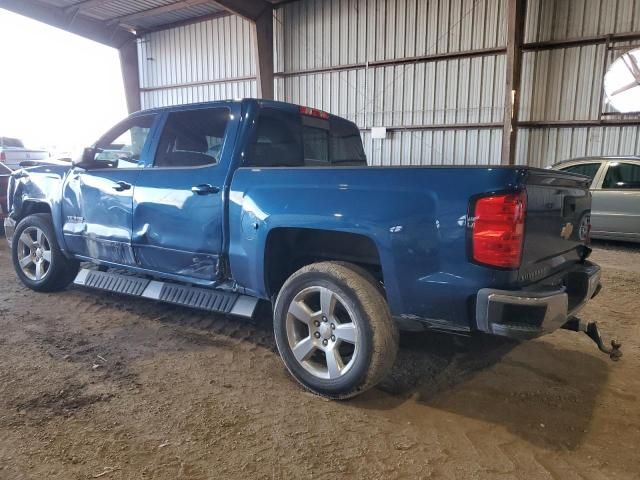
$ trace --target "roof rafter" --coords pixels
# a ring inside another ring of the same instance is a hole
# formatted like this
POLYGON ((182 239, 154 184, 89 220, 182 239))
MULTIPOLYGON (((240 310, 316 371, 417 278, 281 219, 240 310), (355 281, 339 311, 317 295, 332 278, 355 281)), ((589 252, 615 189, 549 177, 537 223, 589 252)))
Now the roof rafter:
POLYGON ((34 0, 0 0, 0 7, 16 13, 73 33, 106 45, 118 48, 136 38, 133 34, 117 25, 108 26, 102 21, 79 14, 71 16, 66 13, 63 9, 43 4, 34 0))

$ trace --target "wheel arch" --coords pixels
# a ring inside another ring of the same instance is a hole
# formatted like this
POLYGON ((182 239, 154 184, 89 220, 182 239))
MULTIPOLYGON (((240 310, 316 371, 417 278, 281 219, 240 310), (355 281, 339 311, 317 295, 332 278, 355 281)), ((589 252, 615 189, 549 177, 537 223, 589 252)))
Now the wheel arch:
POLYGON ((366 235, 352 232, 300 227, 278 227, 270 230, 266 236, 263 261, 264 269, 264 281, 265 293, 273 300, 288 277, 304 266, 323 261, 335 261, 352 263, 366 270, 382 285, 384 285, 381 256, 378 247, 373 239, 366 235))

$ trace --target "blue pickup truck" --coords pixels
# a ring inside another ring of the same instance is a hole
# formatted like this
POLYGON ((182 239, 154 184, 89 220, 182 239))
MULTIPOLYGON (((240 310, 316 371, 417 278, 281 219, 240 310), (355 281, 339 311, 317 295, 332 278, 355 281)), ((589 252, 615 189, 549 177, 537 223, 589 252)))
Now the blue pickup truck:
POLYGON ((590 212, 589 178, 573 174, 525 167, 368 167, 359 132, 354 123, 312 108, 277 102, 246 99, 156 109, 135 113, 108 132, 69 166, 42 165, 14 172, 8 186, 9 217, 4 221, 17 276, 26 286, 37 291, 63 290, 69 283, 250 318, 260 301, 273 305, 275 341, 285 365, 296 379, 311 391, 332 398, 349 398, 377 384, 392 367, 398 347, 398 330, 428 329, 466 335, 480 332, 520 339, 533 338, 561 327, 585 331, 613 356, 620 355, 617 346, 605 348, 594 324, 584 326, 572 316, 600 290, 600 268, 587 260, 590 250, 583 242, 590 212))

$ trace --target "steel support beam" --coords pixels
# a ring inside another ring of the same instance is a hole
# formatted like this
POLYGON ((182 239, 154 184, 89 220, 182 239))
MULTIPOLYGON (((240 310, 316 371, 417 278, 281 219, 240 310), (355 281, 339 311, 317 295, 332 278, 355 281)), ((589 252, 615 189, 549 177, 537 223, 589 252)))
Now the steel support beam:
POLYGON ((518 118, 520 102, 520 93, 522 58, 522 48, 524 37, 524 27, 526 7, 526 0, 508 0, 507 17, 507 51, 504 108, 504 118, 502 144, 501 163, 507 165, 515 164, 516 147, 518 124, 518 118))
POLYGON ((138 52, 136 40, 131 40, 119 48, 119 54, 127 107, 129 114, 141 110, 140 88, 138 60, 138 52))
POLYGON ((50 6, 31 0, 0 0, 0 7, 16 13, 64 30, 112 47, 118 48, 136 38, 133 34, 118 26, 108 27, 103 22, 79 14, 75 15, 65 13, 62 9, 50 6))
POLYGON ((271 7, 264 11, 255 21, 255 48, 257 59, 257 71, 258 97, 265 99, 274 99, 274 78, 273 37, 273 11, 271 7))

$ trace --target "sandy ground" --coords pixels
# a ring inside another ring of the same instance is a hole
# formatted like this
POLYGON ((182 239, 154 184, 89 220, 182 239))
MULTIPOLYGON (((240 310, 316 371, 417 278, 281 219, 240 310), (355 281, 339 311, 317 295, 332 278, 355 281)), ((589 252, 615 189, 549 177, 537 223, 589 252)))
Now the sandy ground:
POLYGON ((276 353, 269 318, 251 322, 215 316, 141 300, 73 288, 55 295, 33 293, 18 283, 11 268, 8 249, 3 239, 0 243, 0 479, 82 479, 359 478, 588 479, 640 479, 640 320, 640 247, 597 244, 593 258, 604 266, 604 291, 583 311, 583 319, 600 321, 605 334, 616 334, 623 342, 624 358, 618 363, 610 362, 584 335, 563 331, 523 344, 483 339, 463 339, 433 334, 404 334, 399 359, 390 378, 383 385, 350 402, 328 402, 304 392, 287 374, 276 353))

